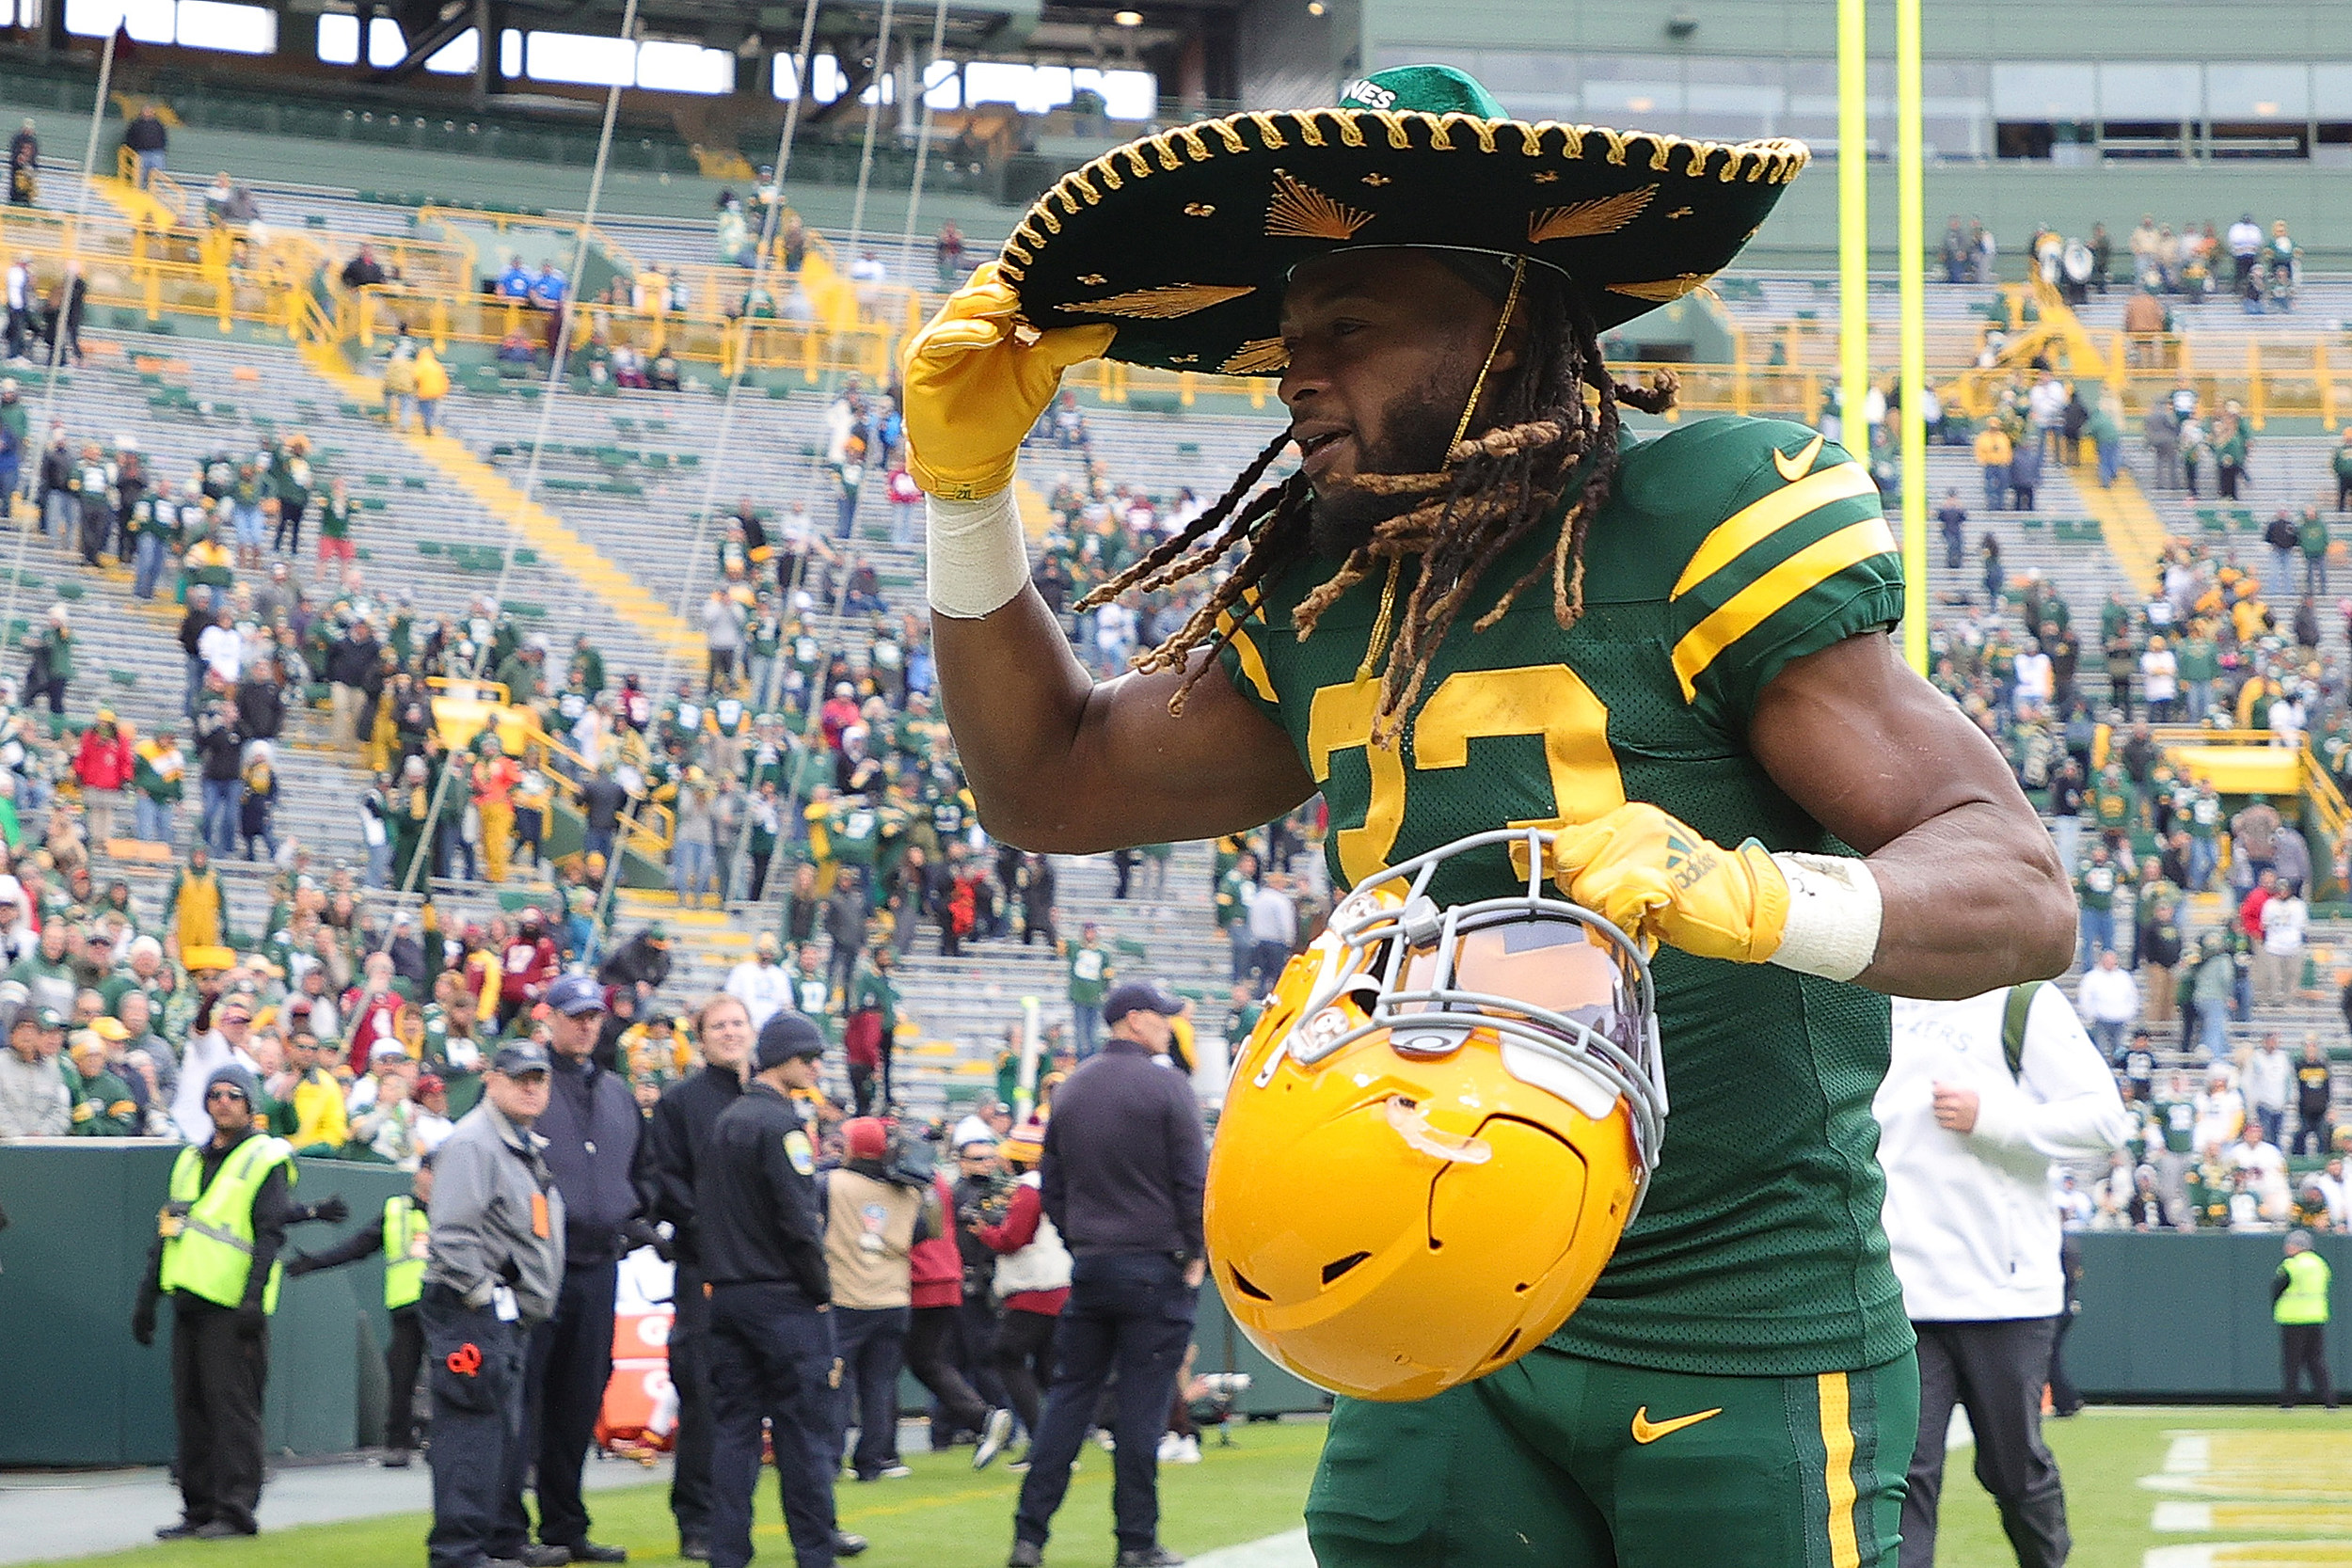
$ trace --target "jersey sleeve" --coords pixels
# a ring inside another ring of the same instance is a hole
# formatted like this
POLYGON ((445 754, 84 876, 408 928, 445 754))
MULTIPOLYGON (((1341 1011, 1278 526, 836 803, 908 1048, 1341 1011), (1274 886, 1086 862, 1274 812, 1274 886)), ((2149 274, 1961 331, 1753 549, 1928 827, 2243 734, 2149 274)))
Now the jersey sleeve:
POLYGON ((1216 624, 1218 633, 1227 640, 1216 656, 1232 688, 1263 714, 1279 724, 1279 703, 1267 655, 1276 646, 1263 600, 1256 593, 1246 594, 1240 606, 1219 613, 1216 624))
POLYGON ((1897 546, 1867 467, 1809 428, 1780 421, 1745 421, 1709 455, 1733 481, 1728 491, 1693 483, 1693 491, 1724 497, 1709 503, 1719 515, 1689 556, 1669 594, 1673 666, 1685 702, 1733 726, 1745 722, 1764 687, 1789 662, 1852 636, 1892 626, 1902 614, 1903 585, 1897 546))

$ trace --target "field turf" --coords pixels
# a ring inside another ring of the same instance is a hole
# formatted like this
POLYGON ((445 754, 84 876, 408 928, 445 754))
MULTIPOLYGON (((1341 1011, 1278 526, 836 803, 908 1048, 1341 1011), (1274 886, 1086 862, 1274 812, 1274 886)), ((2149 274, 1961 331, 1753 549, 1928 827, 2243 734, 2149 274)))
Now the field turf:
MULTIPOLYGON (((2352 1417, 2254 1408, 2096 1409, 2046 1429, 2063 1471, 2075 1544, 2072 1568, 2143 1568, 2151 1549, 2263 1541, 2311 1543, 2280 1551, 2244 1544, 2216 1554, 2216 1568, 2257 1568, 2261 1564, 2352 1564, 2352 1417), (2152 1491, 2140 1480, 2163 1471, 2182 1433, 2210 1433, 2215 1466, 2208 1490, 2152 1491), (2159 1531, 2153 1527, 2159 1503, 2201 1500, 2217 1503, 2216 1529, 2159 1531), (2253 1515, 2228 1516, 2229 1498, 2251 1497, 2253 1515)), ((972 1474, 963 1453, 911 1456, 913 1480, 839 1488, 843 1523, 874 1542, 859 1568, 993 1568, 1005 1560, 1017 1478, 1001 1471, 972 1474)), ((1232 1449, 1204 1446, 1202 1465, 1161 1469, 1165 1542, 1188 1555, 1295 1529, 1323 1432, 1319 1423, 1244 1426, 1232 1449)), ((250 1543, 163 1544, 75 1562, 90 1568, 421 1568, 426 1519, 410 1514, 269 1532, 250 1543)), ((1951 1455, 1938 1557, 1939 1568, 2006 1568, 2014 1561, 1990 1502, 1969 1473, 1970 1449, 1951 1455)), ((1089 1445, 1047 1559, 1052 1568, 1101 1568, 1113 1555, 1109 1520, 1110 1457, 1089 1445)), ((673 1564, 675 1541, 661 1485, 649 1485, 592 1494, 596 1538, 628 1546, 637 1564, 673 1564)), ((756 1541, 763 1563, 787 1565, 791 1557, 767 1477, 756 1541)))

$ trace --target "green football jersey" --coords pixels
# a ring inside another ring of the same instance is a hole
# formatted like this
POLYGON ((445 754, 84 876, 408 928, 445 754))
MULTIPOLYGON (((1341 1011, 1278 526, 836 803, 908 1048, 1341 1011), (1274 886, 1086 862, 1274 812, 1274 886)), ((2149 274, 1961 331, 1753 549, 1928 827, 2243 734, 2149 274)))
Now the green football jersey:
MULTIPOLYGON (((1297 640, 1290 611, 1337 563, 1311 558, 1273 578, 1222 657, 1232 683, 1288 732, 1330 808, 1327 854, 1342 885, 1479 830, 1587 820, 1629 800, 1649 801, 1727 846, 1754 837, 1772 849, 1839 853, 1843 848, 1770 779, 1743 738, 1759 692, 1790 660, 1898 622, 1903 606, 1899 560, 1867 470, 1804 426, 1716 418, 1626 445, 1611 498, 1587 537, 1583 618, 1563 633, 1545 576, 1488 631, 1470 629, 1510 585, 1547 560, 1557 527, 1538 529, 1485 574, 1435 657, 1406 729, 1392 750, 1368 746, 1378 684, 1356 679, 1383 594, 1378 572, 1327 610, 1311 638, 1297 640)), ((1883 995, 1779 968, 1708 960, 1666 949, 1654 963, 1671 1110, 1654 1188, 1597 1286, 1552 1343, 1603 1360, 1703 1374, 1788 1376, 1874 1366, 1913 1343, 1879 1220, 1883 1193, 1871 1101, 1889 1057, 1889 1005, 1883 995)), ((1449 867, 1431 891, 1444 904, 1524 888, 1500 847, 1449 867)))

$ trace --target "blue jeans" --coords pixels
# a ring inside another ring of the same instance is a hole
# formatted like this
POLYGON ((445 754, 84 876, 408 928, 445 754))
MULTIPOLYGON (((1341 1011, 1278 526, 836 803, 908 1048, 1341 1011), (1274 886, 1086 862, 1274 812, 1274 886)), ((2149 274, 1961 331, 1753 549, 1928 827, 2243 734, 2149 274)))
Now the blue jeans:
POLYGON ((2110 487, 2120 468, 2122 452, 2120 442, 2111 440, 2098 442, 2098 456, 2099 483, 2103 488, 2110 487))
POLYGON ((232 852, 242 789, 239 779, 220 780, 203 779, 201 783, 202 803, 201 834, 215 855, 225 857, 232 852))
POLYGON ((2088 970, 2095 961, 2099 952, 2113 945, 2113 911, 2083 907, 2080 911, 2080 920, 2082 955, 2078 964, 2088 970))
POLYGON ((2230 1010, 2225 1003, 2199 1003, 2200 1043, 2211 1060, 2222 1060, 2227 1054, 2226 1028, 2230 1010))
POLYGON ((161 537, 151 530, 138 534, 135 553, 135 573, 134 593, 139 599, 150 599, 153 597, 165 559, 165 548, 161 537))
POLYGON ((681 898, 699 895, 706 887, 716 887, 712 846, 698 840, 677 840, 672 847, 672 890, 681 898))
POLYGON ((390 880, 391 848, 388 839, 387 843, 366 845, 367 866, 365 886, 381 889, 388 887, 390 880))
POLYGON ((2207 887, 2217 865, 2217 840, 2211 838, 2193 837, 2190 841, 2190 858, 2189 870, 2191 884, 2189 891, 2201 892, 2207 887))
POLYGON ((1054 1344, 1054 1377, 1030 1449, 1031 1468, 1023 1482, 1016 1516, 1016 1539, 1043 1544, 1069 1485, 1070 1473, 1106 1385, 1116 1373, 1114 1513, 1120 1551, 1145 1551, 1155 1544, 1158 1511, 1156 1488, 1157 1445, 1166 1424, 1176 1375, 1192 1333, 1197 1293, 1183 1281, 1183 1266, 1164 1253, 1121 1253, 1077 1258, 1073 1266, 1072 1292, 1057 1322, 1054 1344))
POLYGON ((136 151, 135 155, 136 162, 135 184, 141 189, 148 188, 151 174, 165 170, 167 155, 165 150, 136 151))
POLYGON ((2200 680, 2182 683, 2186 702, 2187 722, 2201 724, 2204 722, 2210 712, 2212 696, 2211 682, 2200 680))
POLYGON ((2079 816, 2059 816, 2053 818, 2051 828, 2055 847, 2061 862, 2062 869, 2071 877, 2078 865, 2077 854, 2081 829, 2081 820, 2079 816))
POLYGON ((2122 1051, 2127 1024, 2124 1021, 2089 1021, 2090 1032, 2097 1042, 2102 1055, 2110 1062, 2116 1061, 2122 1051))
POLYGON ((1098 1006, 1073 1003, 1073 1040, 1076 1055, 1081 1062, 1099 1053, 1103 1024, 1101 1012, 1098 1006))
POLYGON ((44 497, 42 506, 42 531, 44 535, 54 532, 63 538, 72 539, 78 518, 78 507, 72 493, 61 490, 52 490, 44 497))
POLYGON ((134 791, 135 817, 135 836, 144 842, 168 844, 171 838, 171 808, 167 803, 156 800, 143 792, 134 791))

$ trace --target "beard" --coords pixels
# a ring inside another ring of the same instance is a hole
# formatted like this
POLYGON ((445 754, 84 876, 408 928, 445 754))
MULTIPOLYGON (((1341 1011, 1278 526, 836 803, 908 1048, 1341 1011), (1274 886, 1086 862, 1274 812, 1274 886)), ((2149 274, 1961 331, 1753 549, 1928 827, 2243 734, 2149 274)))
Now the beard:
MULTIPOLYGON (((1423 386, 1402 392, 1383 408, 1383 439, 1360 451, 1358 473, 1389 475, 1439 472, 1443 467, 1468 393, 1467 388, 1423 386)), ((1316 553, 1340 561, 1366 545, 1378 526, 1424 503, 1428 496, 1378 494, 1343 483, 1314 495, 1309 504, 1310 540, 1316 553)))

